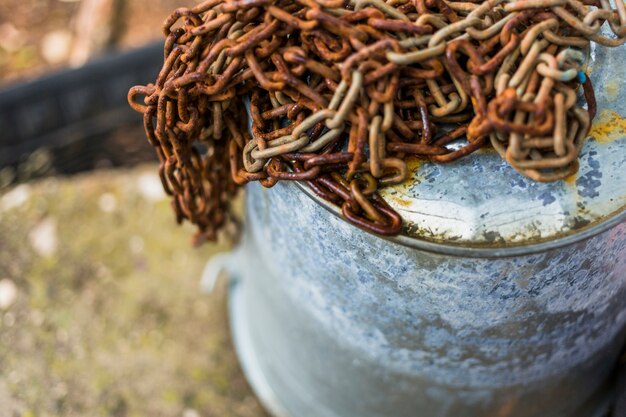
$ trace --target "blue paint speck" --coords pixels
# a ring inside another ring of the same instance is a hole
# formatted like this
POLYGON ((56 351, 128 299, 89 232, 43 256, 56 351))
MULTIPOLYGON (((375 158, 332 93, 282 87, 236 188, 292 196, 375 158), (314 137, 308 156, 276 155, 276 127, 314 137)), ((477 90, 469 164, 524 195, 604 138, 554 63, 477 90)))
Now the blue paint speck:
POLYGON ((587 164, 591 169, 589 172, 577 179, 576 183, 580 196, 590 198, 598 197, 600 193, 596 190, 601 184, 602 172, 599 170, 600 166, 600 162, 593 157, 597 155, 597 151, 592 150, 588 153, 587 164))
POLYGON ((537 198, 542 201, 543 206, 546 206, 556 201, 556 199, 554 195, 549 191, 544 191, 543 193, 539 194, 537 198))

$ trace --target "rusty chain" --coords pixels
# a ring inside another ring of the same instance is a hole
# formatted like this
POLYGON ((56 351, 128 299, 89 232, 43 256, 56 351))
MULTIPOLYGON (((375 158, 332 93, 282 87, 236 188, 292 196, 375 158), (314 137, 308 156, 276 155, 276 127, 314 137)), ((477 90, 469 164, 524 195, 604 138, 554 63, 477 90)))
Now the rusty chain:
POLYGON ((451 163, 490 143, 509 164, 523 175, 538 181, 555 181, 573 174, 578 168, 578 156, 595 113, 593 86, 584 71, 586 49, 591 41, 610 47, 626 42, 626 6, 622 0, 560 0, 207 0, 192 8, 177 8, 165 22, 164 65, 155 83, 131 88, 128 103, 144 116, 145 131, 160 160, 159 174, 179 221, 186 219, 200 227, 197 242, 216 239, 217 233, 232 217, 228 206, 239 186, 255 180, 270 188, 278 181, 302 181, 321 197, 341 207, 344 217, 351 223, 385 236, 400 233, 403 219, 377 194, 378 188, 408 179, 407 158, 418 157, 440 163, 451 163), (582 85, 587 109, 579 106, 577 91, 582 85))

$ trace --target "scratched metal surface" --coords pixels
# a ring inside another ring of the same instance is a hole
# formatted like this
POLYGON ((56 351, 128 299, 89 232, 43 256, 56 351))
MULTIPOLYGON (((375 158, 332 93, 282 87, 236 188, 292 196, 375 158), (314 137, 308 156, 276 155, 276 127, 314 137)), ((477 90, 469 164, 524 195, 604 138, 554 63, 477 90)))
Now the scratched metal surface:
POLYGON ((280 184, 268 190, 254 184, 248 186, 247 210, 249 219, 247 233, 232 274, 241 278, 233 288, 234 307, 234 334, 247 334, 236 341, 242 364, 262 400, 267 397, 290 417, 416 417, 479 417, 505 415, 512 417, 591 417, 606 411, 606 383, 625 340, 626 318, 626 223, 592 238, 566 247, 532 255, 487 259, 437 255, 396 244, 362 231, 333 216, 291 184, 280 184))
POLYGON ((511 417, 602 417, 608 409, 608 381, 626 337, 626 258, 625 185, 621 177, 626 166, 626 89, 614 72, 626 65, 626 55, 620 51, 591 50, 591 73, 598 92, 599 114, 583 152, 580 172, 567 182, 539 185, 518 175, 494 154, 480 153, 450 166, 418 164, 413 181, 385 192, 385 198, 403 215, 408 227, 405 235, 389 241, 357 229, 340 218, 337 211, 292 183, 281 183, 268 191, 257 184, 248 185, 246 236, 230 267, 235 280, 231 290, 231 322, 240 360, 254 389, 272 412, 279 417, 480 417, 505 415, 511 417))

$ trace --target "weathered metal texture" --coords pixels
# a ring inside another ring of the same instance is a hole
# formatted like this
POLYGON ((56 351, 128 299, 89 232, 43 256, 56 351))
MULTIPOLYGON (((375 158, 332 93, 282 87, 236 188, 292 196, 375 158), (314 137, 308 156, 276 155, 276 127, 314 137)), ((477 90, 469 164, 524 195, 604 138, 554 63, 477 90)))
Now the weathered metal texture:
POLYGON ((598 96, 599 117, 582 152, 581 172, 562 183, 542 184, 526 180, 492 154, 475 154, 446 168, 424 163, 414 170, 414 183, 389 189, 384 196, 402 215, 408 226, 406 235, 385 240, 360 230, 324 209, 339 211, 302 191, 297 185, 280 183, 269 191, 251 183, 248 187, 246 236, 231 269, 238 278, 232 290, 233 330, 242 363, 254 387, 275 415, 295 417, 532 417, 599 417, 608 408, 608 379, 626 338, 626 217, 625 205, 626 131, 624 127, 626 88, 609 76, 626 59, 624 55, 592 50, 592 74, 605 93, 598 96))
POLYGON ((249 184, 247 232, 236 268, 241 281, 236 286, 241 301, 235 303, 234 331, 244 368, 265 382, 254 376, 252 383, 265 392, 269 388, 291 417, 468 416, 592 416, 591 409, 602 409, 604 398, 591 398, 601 392, 625 340, 626 310, 626 224, 621 224, 595 237, 569 246, 533 255, 498 258, 461 258, 431 253, 395 244, 363 232, 329 213, 293 185, 280 184, 270 191, 249 184))
POLYGON ((504 245, 533 243, 571 234, 613 214, 626 204, 626 190, 623 184, 623 172, 617 169, 623 167, 626 156, 626 142, 618 141, 606 144, 591 141, 581 154, 581 168, 572 180, 543 184, 527 179, 506 167, 506 162, 494 153, 463 159, 453 166, 442 166, 427 162, 420 164, 413 172, 414 181, 398 186, 383 189, 382 195, 404 219, 408 235, 443 243, 496 247, 504 245))

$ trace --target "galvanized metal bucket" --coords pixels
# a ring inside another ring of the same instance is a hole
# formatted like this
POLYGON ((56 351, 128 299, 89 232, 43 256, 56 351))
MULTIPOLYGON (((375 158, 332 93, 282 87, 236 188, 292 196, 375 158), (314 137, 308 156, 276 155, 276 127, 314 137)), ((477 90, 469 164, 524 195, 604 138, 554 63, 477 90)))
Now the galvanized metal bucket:
POLYGON ((626 166, 626 85, 610 77, 625 64, 623 51, 592 50, 592 76, 599 92, 599 116, 582 153, 581 170, 572 180, 549 184, 536 183, 520 176, 494 153, 482 152, 449 166, 415 162, 411 183, 386 190, 384 197, 405 218, 405 235, 388 240, 366 233, 340 219, 337 211, 295 184, 281 184, 268 191, 255 184, 248 185, 246 232, 242 243, 227 265, 234 278, 230 292, 232 329, 240 360, 252 386, 273 415, 283 417, 455 417, 472 416, 549 417, 600 416, 607 411, 611 396, 609 379, 626 336, 626 185, 623 177, 626 166))

